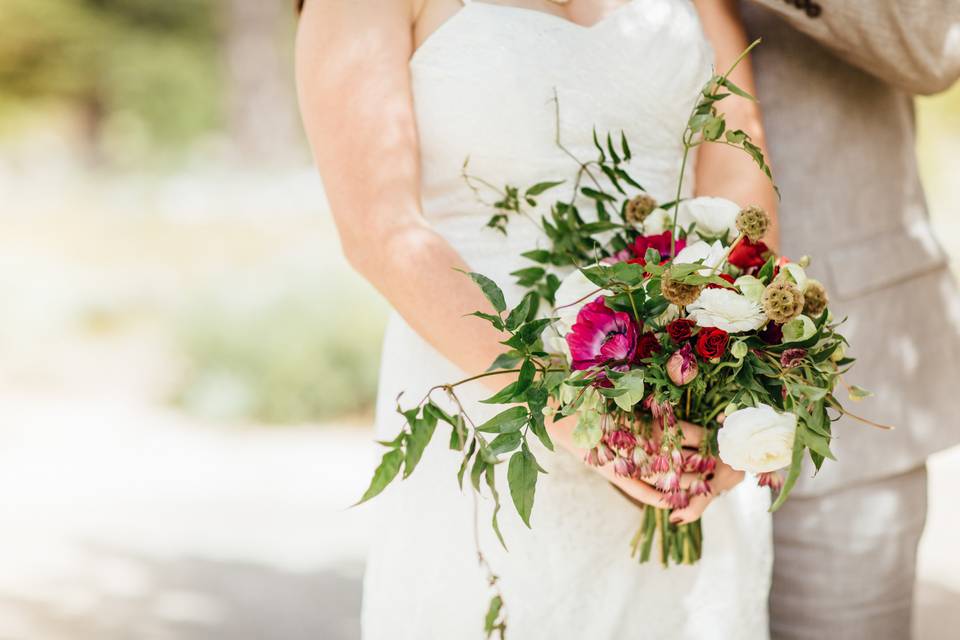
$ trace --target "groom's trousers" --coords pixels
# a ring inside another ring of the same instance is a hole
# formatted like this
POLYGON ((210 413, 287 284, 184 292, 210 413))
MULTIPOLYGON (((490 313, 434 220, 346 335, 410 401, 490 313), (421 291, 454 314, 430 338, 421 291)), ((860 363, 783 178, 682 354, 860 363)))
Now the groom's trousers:
POLYGON ((774 516, 775 559, 772 590, 770 599, 771 633, 773 640, 908 640, 911 636, 912 608, 915 579, 917 546, 925 524, 927 476, 925 466, 908 473, 857 485, 819 496, 793 496, 774 516))

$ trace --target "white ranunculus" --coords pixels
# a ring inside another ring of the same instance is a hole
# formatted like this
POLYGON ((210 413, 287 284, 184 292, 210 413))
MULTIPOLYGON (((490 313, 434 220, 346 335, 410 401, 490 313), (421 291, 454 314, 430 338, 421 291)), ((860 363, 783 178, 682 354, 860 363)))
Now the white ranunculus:
POLYGON ((581 309, 588 303, 603 295, 610 295, 610 292, 601 290, 597 285, 586 278, 581 271, 577 270, 568 275, 561 283, 556 292, 555 299, 557 308, 554 315, 558 320, 554 324, 561 337, 565 337, 571 330, 581 309), (594 291, 597 295, 591 295, 594 291))
POLYGON ((709 275, 714 268, 719 266, 724 259, 726 250, 719 241, 715 241, 712 245, 703 241, 699 241, 687 246, 678 253, 674 260, 674 264, 694 264, 700 262, 704 265, 704 269, 699 270, 700 275, 709 275))
POLYGON ((696 223, 695 232, 702 237, 719 238, 729 233, 736 236, 736 219, 741 209, 739 205, 723 198, 713 197, 698 197, 681 202, 678 215, 678 224, 685 229, 692 223, 696 223))
POLYGON ((672 223, 672 217, 671 213, 661 208, 657 208, 652 211, 643 223, 643 228, 642 230, 644 235, 657 235, 662 233, 668 229, 672 223))
POLYGON ((781 271, 787 275, 798 287, 802 292, 806 287, 808 282, 808 278, 804 269, 798 263, 788 263, 783 266, 781 271))
POLYGON ((797 425, 797 416, 791 413, 780 413, 768 405, 761 404, 757 407, 747 407, 734 412, 726 417, 718 433, 719 455, 722 461, 737 470, 756 473, 770 472, 790 466, 797 425))
POLYGON ((737 278, 734 284, 748 299, 759 304, 763 293, 766 287, 763 282, 753 276, 748 275, 737 278))
POLYGON ((736 333, 758 329, 764 325, 767 319, 759 304, 742 295, 728 289, 718 288, 709 288, 703 290, 697 300, 687 307, 688 314, 699 327, 715 327, 731 333, 736 333))

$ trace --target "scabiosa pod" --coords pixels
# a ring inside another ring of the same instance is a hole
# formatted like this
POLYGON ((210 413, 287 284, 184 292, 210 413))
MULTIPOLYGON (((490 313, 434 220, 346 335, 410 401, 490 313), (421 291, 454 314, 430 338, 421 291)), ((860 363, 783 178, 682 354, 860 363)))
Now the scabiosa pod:
POLYGON ((641 193, 628 201, 625 210, 625 219, 629 224, 636 225, 641 225, 647 218, 658 206, 656 199, 646 193, 641 193))
POLYGON ((797 317, 803 312, 804 304, 804 296, 795 285, 783 279, 779 279, 767 286, 761 299, 761 304, 764 312, 771 320, 782 325, 797 317))
POLYGON ((827 292, 824 286, 817 280, 809 279, 803 291, 803 313, 813 318, 819 317, 827 307, 829 300, 827 292))
POLYGON ((667 270, 663 275, 661 279, 661 291, 663 296, 670 302, 679 307, 684 307, 689 305, 696 301, 703 289, 701 285, 686 284, 674 279, 667 270))
POLYGON ((758 242, 767 231, 770 224, 770 219, 767 213, 761 207, 755 206, 750 206, 740 211, 736 219, 736 226, 739 232, 748 238, 753 242, 758 242))

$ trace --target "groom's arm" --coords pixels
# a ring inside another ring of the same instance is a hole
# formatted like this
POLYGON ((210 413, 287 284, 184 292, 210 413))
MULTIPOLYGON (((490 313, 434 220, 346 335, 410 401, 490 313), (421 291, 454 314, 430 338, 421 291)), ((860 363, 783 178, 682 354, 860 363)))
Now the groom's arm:
POLYGON ((950 0, 749 0, 779 14, 793 27, 811 37, 848 62, 908 92, 915 94, 932 94, 945 90, 960 78, 960 1, 950 0))

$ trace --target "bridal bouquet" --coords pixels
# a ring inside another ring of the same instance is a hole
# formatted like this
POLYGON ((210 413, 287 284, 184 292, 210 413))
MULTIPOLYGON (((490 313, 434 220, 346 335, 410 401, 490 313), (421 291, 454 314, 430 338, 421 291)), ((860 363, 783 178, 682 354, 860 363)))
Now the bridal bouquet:
MULTIPOLYGON (((478 493, 485 483, 495 502, 492 526, 503 543, 497 522, 500 500, 493 468, 506 462, 510 497, 522 520, 529 526, 541 467, 530 445, 531 437, 554 449, 545 421, 568 416, 577 421, 573 436, 590 465, 611 465, 616 474, 648 481, 662 491, 662 504, 646 507, 631 548, 640 561, 648 561, 655 548, 663 565, 696 563, 703 547, 700 523, 674 525, 669 515, 698 497, 712 494, 711 477, 719 459, 779 493, 772 509, 784 503, 808 455, 817 470, 830 457, 831 422, 846 411, 833 393, 850 363, 823 285, 807 276, 808 257, 793 261, 772 252, 762 240, 771 221, 762 209, 712 197, 682 199, 683 168, 673 201, 658 203, 628 171, 633 152, 625 135, 594 135, 597 159, 577 163, 576 175, 523 188, 497 187, 463 172, 468 184, 478 192, 483 187, 498 194, 489 226, 508 234, 512 218, 527 215, 547 195, 572 182, 572 190, 553 203, 539 221, 545 244, 522 254, 531 264, 513 274, 526 294, 510 309, 498 284, 479 273, 468 274, 488 298, 491 310, 473 313, 503 333, 505 350, 487 371, 461 381, 439 384, 415 406, 399 410, 407 424, 393 441, 382 443, 388 448, 361 502, 378 494, 403 471, 403 478, 412 474, 440 421, 451 427, 450 448, 463 456, 458 477, 462 487, 465 477, 478 493), (506 407, 486 422, 474 423, 455 393, 460 384, 498 374, 511 381, 484 402, 506 407), (684 447, 683 422, 704 426, 706 434, 694 449, 684 447), (434 392, 447 396, 449 412, 433 398, 434 392)), ((715 104, 731 94, 751 98, 728 79, 729 72, 713 77, 704 89, 683 134, 685 167, 690 150, 703 143, 725 144, 746 151, 769 177, 770 173, 760 150, 742 130, 729 131, 715 104)), ((499 595, 487 615, 487 632, 502 630, 499 595)), ((867 392, 848 386, 850 397, 857 399, 867 392)))

